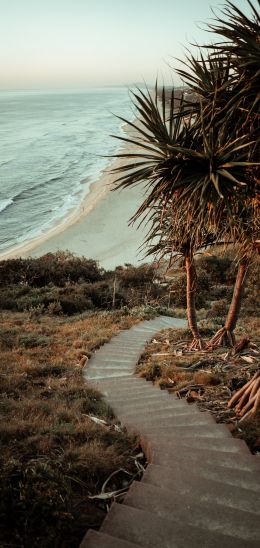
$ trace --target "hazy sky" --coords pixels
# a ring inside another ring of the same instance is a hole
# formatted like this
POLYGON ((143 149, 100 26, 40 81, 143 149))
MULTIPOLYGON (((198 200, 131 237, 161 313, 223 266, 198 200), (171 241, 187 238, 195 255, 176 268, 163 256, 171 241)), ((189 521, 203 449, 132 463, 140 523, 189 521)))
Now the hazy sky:
MULTIPOLYGON (((164 74, 167 82, 171 73, 166 63, 173 63, 172 56, 182 56, 183 47, 193 40, 203 43, 211 36, 197 27, 199 23, 212 17, 210 6, 216 7, 222 4, 224 0, 0 0, 0 88, 18 88, 47 86, 117 84, 125 85, 144 80, 148 83, 153 82, 157 74, 164 74)), ((246 0, 233 0, 236 5, 246 10, 246 0)))

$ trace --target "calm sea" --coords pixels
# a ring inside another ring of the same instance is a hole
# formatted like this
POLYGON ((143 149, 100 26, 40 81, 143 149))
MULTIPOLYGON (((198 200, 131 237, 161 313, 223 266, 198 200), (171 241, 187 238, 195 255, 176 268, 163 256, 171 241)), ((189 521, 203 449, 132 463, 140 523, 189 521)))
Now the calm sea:
POLYGON ((89 185, 97 179, 101 171, 109 161, 99 156, 114 153, 121 143, 110 137, 110 133, 118 135, 123 133, 122 124, 112 113, 118 114, 129 119, 133 118, 132 108, 127 89, 123 88, 99 88, 90 90, 49 92, 31 91, 0 92, 0 253, 44 233, 60 221, 80 203, 89 190, 89 185))

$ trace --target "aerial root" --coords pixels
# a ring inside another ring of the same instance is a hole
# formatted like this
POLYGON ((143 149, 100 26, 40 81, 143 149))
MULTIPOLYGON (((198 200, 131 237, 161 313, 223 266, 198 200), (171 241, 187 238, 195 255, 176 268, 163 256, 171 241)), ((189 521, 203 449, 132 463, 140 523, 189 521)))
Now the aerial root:
POLYGON ((235 337, 233 331, 229 330, 225 327, 222 327, 222 328, 218 330, 216 334, 214 335, 210 341, 207 346, 207 348, 212 349, 220 346, 224 346, 233 347, 235 344, 235 337))
POLYGON ((241 417, 240 422, 248 418, 254 417, 260 408, 260 370, 258 370, 248 382, 239 390, 235 393, 229 402, 228 405, 229 408, 234 408, 237 414, 241 417))
POLYGON ((205 344, 202 338, 200 337, 196 337, 198 338, 194 338, 189 347, 189 350, 201 350, 205 349, 205 344))

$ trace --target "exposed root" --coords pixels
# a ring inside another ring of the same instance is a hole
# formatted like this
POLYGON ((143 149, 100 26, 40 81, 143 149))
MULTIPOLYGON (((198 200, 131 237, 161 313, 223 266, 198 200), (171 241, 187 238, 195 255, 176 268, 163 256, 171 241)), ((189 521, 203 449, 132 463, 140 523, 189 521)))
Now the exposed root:
POLYGON ((220 346, 224 346, 233 347, 235 344, 235 337, 233 331, 228 330, 226 327, 222 327, 222 328, 217 331, 217 332, 210 341, 207 346, 207 348, 212 349, 220 346))
POLYGON ((260 408, 260 370, 258 370, 248 382, 239 390, 235 393, 229 402, 228 405, 229 408, 234 408, 237 414, 241 417, 240 422, 248 418, 254 417, 260 408))
POLYGON ((248 337, 242 337, 234 346, 234 347, 229 350, 227 358, 229 358, 233 357, 237 355, 244 350, 244 349, 248 347, 250 340, 248 337))
POLYGON ((189 350, 202 350, 206 347, 204 342, 202 338, 200 337, 196 338, 194 338, 189 347, 189 350))

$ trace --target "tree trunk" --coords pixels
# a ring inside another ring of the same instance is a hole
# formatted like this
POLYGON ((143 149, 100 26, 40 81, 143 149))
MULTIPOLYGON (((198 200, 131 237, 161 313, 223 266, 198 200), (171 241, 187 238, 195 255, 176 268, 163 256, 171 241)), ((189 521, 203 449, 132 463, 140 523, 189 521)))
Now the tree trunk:
POLYGON ((228 331, 233 332, 236 326, 240 311, 242 302, 242 299, 244 291, 246 279, 248 266, 248 262, 245 260, 239 264, 235 285, 232 300, 229 310, 225 325, 225 327, 228 331))
POLYGON ((212 339, 209 344, 211 346, 217 346, 221 345, 228 346, 234 346, 235 342, 234 330, 236 326, 240 311, 241 307, 242 301, 246 280, 248 268, 248 260, 245 259, 240 262, 238 269, 235 285, 233 293, 232 300, 224 327, 217 332, 212 339))
POLYGON ((189 255, 185 257, 186 279, 186 286, 187 308, 187 314, 188 324, 193 336, 193 340, 191 348, 202 348, 202 342, 197 323, 196 309, 195 304, 196 293, 197 283, 197 277, 195 264, 193 256, 189 255))

